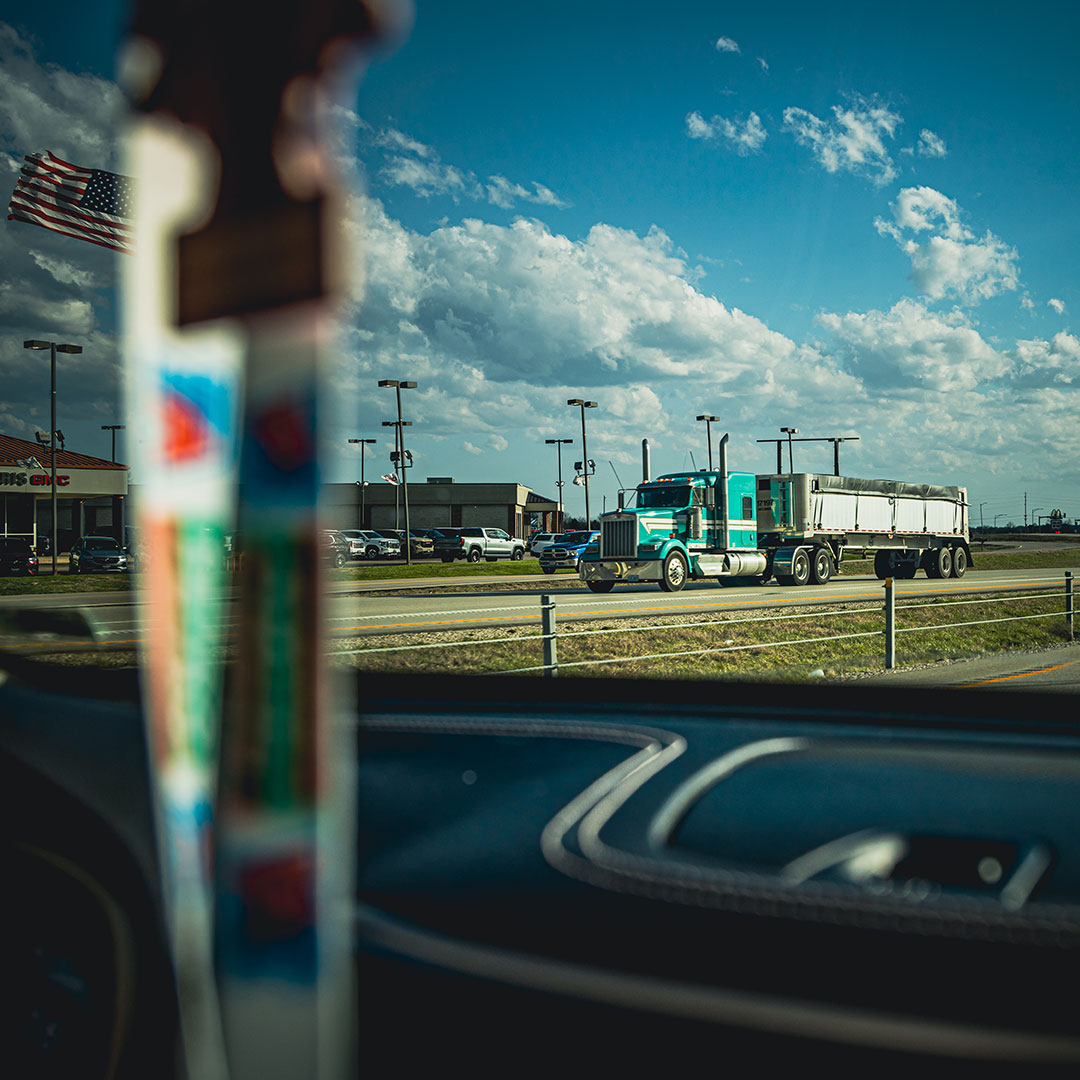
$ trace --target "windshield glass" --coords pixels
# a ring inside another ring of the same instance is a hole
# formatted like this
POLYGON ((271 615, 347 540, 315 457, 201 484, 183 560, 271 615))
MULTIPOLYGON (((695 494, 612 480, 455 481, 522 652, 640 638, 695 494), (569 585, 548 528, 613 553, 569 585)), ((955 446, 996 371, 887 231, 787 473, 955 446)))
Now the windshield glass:
POLYGON ((640 0, 256 5, 99 1, 84 5, 13 5, 0 19, 0 141, 7 206, 0 277, 0 532, 5 553, 0 602, 0 760, 48 779, 36 799, 7 783, 14 969, 34 983, 11 1040, 47 1059, 5 1074, 159 1076, 186 1060, 194 1077, 342 1075, 353 1048, 423 1045, 452 1063, 502 1029, 498 1005, 554 988, 568 1014, 538 1007, 514 1050, 527 1059, 542 1040, 638 1048, 700 1024, 718 1049, 740 1016, 769 1038, 902 1041, 915 1031, 948 1055, 967 1037, 1038 1061, 1049 1015, 977 1008, 957 986, 964 968, 987 994, 1045 991, 1064 1014, 1071 1004, 1031 955, 1076 942, 1072 759, 1048 760, 1075 722, 1074 580, 1080 569, 1080 67, 1080 5, 1065 3, 645 3, 640 0), (191 1045, 148 1068, 118 1043, 159 1029, 141 1018, 147 1002, 186 1011, 176 1040, 225 1037, 231 1054, 255 1028, 259 1057, 202 1069, 191 1045), (377 1005, 397 963, 430 980, 421 994, 385 995, 382 1014, 345 1001, 357 973, 377 1005), (457 1044, 439 1038, 462 972, 482 987, 457 1044), (743 878, 775 828, 774 890, 743 878), (941 768, 905 750, 940 723, 941 768), (78 1052, 105 999, 97 1070, 78 1052), (901 938, 862 948, 909 918, 920 963, 901 938), (761 734, 790 699, 803 725, 761 734), (616 1041, 603 1018, 628 1003, 634 1015, 616 1041), (379 1021, 392 1012, 414 1030, 392 1041, 379 1021), (109 891, 119 878, 143 890, 125 907, 109 891), (850 914, 853 969, 838 967, 850 914), (842 912, 827 906, 841 890, 862 890, 842 912), (826 927, 810 949, 799 935, 817 918, 826 927), (23 891, 34 858, 47 888, 23 891), (871 754, 853 744, 886 725, 871 754), (863 982, 892 983, 871 1003, 863 982))
POLYGON ((638 492, 637 507, 642 509, 659 508, 682 508, 688 506, 690 499, 690 488, 686 486, 676 486, 667 485, 663 486, 641 488, 638 492))

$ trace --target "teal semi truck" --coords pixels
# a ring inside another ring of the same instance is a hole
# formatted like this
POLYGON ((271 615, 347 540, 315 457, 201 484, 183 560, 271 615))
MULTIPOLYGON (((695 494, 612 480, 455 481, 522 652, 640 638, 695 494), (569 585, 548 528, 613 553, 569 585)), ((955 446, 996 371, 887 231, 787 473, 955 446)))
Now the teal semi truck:
POLYGON ((627 508, 621 495, 619 510, 601 515, 599 542, 589 546, 579 564, 579 577, 593 592, 608 593, 619 583, 656 582, 664 591, 679 591, 688 580, 716 579, 722 583, 775 580, 782 585, 826 584, 836 572, 844 551, 873 552, 876 577, 912 578, 921 567, 929 577, 961 577, 971 563, 967 493, 966 488, 806 473, 765 475, 727 470, 727 434, 720 441, 719 469, 667 474, 639 484, 633 506, 627 508))

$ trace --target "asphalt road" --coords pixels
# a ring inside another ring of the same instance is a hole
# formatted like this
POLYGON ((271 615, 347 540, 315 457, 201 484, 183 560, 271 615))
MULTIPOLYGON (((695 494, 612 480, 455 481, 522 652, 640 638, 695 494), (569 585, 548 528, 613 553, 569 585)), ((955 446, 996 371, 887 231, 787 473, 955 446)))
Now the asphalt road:
MULTIPOLYGON (((547 591, 553 596, 558 620, 589 620, 636 616, 695 614, 836 603, 840 602, 884 600, 884 583, 871 576, 837 578, 825 586, 781 586, 772 581, 764 586, 724 587, 714 582, 691 582, 680 593, 663 593, 654 585, 617 586, 611 594, 597 596, 582 586, 554 591, 532 576, 519 591, 457 591, 451 587, 436 594, 387 596, 373 593, 337 598, 332 610, 331 624, 337 632, 359 635, 411 630, 430 630, 519 625, 539 619, 540 597, 547 591)), ((1063 582, 1064 569, 971 572, 962 579, 935 580, 924 578, 896 582, 898 598, 941 596, 1033 586, 1050 586, 1063 582)))
MULTIPOLYGON (((634 617, 744 611, 844 602, 884 600, 883 583, 871 576, 837 578, 824 587, 778 586, 774 581, 763 586, 723 587, 714 582, 689 583, 681 593, 663 593, 654 585, 619 586, 609 595, 597 595, 578 585, 552 589, 552 581, 574 579, 571 574, 552 579, 530 576, 498 579, 499 583, 517 582, 517 591, 479 587, 475 578, 413 580, 416 589, 438 587, 437 591, 403 593, 403 582, 336 585, 328 601, 328 624, 332 635, 359 636, 415 631, 458 630, 479 627, 511 627, 538 623, 541 597, 546 592, 554 597, 558 622, 634 617)), ((6 597, 0 608, 30 604, 44 608, 82 608, 94 624, 97 640, 117 646, 134 645, 139 638, 139 607, 128 597, 98 593, 38 598, 6 597)), ((898 600, 986 591, 1003 591, 1028 586, 1051 586, 1063 582, 1064 569, 971 571, 962 579, 933 580, 924 577, 896 582, 898 600)), ((36 643, 7 634, 5 644, 33 652, 36 643)), ((227 635, 232 619, 227 616, 221 631, 227 635)))
POLYGON ((896 686, 952 689, 1065 693, 1080 694, 1080 642, 1030 653, 1009 653, 970 660, 938 663, 928 667, 910 670, 889 672, 859 680, 860 685, 896 686))

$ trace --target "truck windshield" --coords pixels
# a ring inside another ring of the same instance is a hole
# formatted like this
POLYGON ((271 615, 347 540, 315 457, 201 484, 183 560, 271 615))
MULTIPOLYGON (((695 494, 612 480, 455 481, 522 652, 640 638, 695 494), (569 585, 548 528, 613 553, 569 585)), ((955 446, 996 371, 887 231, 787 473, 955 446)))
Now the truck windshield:
POLYGON ((658 487, 638 488, 637 508, 682 508, 688 506, 690 501, 690 486, 658 487))

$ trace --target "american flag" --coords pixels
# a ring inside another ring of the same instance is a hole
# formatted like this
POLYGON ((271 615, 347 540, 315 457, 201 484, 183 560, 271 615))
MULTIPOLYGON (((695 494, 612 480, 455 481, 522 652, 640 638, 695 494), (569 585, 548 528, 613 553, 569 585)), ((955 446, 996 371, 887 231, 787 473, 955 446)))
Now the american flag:
POLYGON ((27 155, 8 207, 8 219, 35 224, 59 233, 128 253, 133 252, 133 228, 130 222, 133 198, 133 181, 129 178, 101 170, 83 168, 62 160, 46 150, 27 155))

